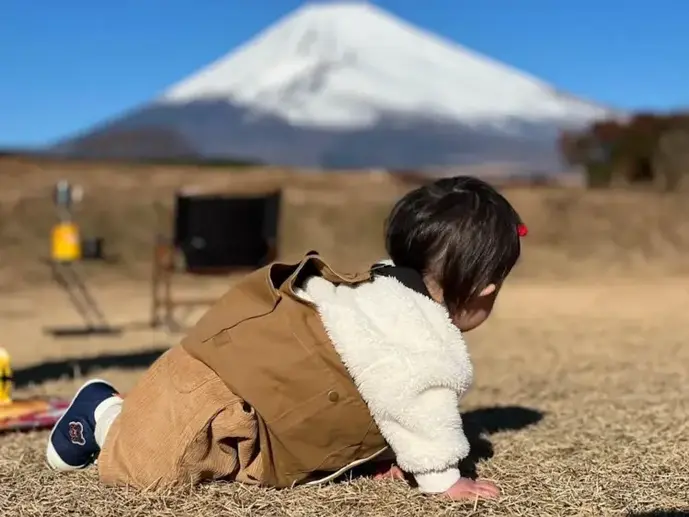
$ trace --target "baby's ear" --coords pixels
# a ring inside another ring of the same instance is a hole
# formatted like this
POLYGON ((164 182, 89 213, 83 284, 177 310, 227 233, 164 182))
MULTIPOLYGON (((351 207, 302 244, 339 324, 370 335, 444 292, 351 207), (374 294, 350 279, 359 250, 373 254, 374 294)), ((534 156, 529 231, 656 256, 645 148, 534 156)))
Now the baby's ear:
POLYGON ((479 297, 483 297, 488 296, 492 294, 496 291, 497 287, 496 284, 491 284, 486 287, 480 292, 479 297))

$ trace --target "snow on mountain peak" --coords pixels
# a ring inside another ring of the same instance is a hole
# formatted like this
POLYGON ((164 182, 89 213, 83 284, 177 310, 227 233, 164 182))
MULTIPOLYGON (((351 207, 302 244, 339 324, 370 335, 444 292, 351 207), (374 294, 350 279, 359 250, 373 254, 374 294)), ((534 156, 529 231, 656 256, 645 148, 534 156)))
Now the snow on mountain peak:
POLYGON ((310 3, 294 11, 235 50, 164 92, 158 103, 177 104, 203 100, 223 100, 281 117, 294 124, 305 126, 349 128, 370 126, 387 113, 433 116, 447 120, 459 120, 466 124, 479 123, 499 124, 515 119, 580 123, 605 115, 608 111, 599 106, 559 94, 546 83, 416 27, 370 4, 360 2, 310 3))

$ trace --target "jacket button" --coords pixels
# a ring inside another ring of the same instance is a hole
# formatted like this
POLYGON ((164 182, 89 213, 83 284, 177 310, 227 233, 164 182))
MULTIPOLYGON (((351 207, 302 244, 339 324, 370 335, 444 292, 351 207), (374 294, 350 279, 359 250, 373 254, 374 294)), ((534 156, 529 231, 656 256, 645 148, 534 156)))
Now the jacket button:
POLYGON ((335 391, 330 391, 328 394, 328 400, 334 403, 338 401, 340 397, 339 395, 340 394, 335 391))

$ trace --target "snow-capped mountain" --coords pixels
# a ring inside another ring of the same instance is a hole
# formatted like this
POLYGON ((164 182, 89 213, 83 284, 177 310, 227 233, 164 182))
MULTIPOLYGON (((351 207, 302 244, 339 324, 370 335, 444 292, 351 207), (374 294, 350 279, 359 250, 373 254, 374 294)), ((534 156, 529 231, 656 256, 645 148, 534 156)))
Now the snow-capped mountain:
POLYGON ((560 162, 555 142, 561 129, 581 126, 612 113, 605 108, 564 94, 542 81, 416 27, 368 3, 309 3, 271 26, 234 51, 166 90, 150 103, 88 133, 56 146, 61 153, 134 158, 196 157, 200 159, 244 158, 287 165, 337 167, 417 167, 502 162, 546 170, 557 168, 560 162))

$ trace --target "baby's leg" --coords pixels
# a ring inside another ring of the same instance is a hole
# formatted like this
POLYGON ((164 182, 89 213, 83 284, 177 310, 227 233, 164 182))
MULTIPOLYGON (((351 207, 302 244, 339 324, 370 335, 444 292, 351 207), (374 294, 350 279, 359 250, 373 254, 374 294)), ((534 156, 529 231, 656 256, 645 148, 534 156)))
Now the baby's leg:
POLYGON ((54 469, 64 471, 80 469, 85 467, 92 463, 99 453, 109 429, 121 411, 122 401, 114 387, 102 380, 92 380, 83 385, 73 399, 69 407, 53 428, 48 443, 46 454, 48 465, 54 469))
POLYGON ((182 348, 177 346, 164 354, 142 377, 133 390, 127 393, 120 413, 107 431, 98 462, 100 480, 109 485, 126 485, 142 488, 160 488, 173 485, 190 484, 209 479, 228 478, 251 482, 253 477, 259 478, 257 455, 257 427, 253 413, 244 411, 242 401, 228 389, 217 375, 202 363, 194 359, 182 348))

